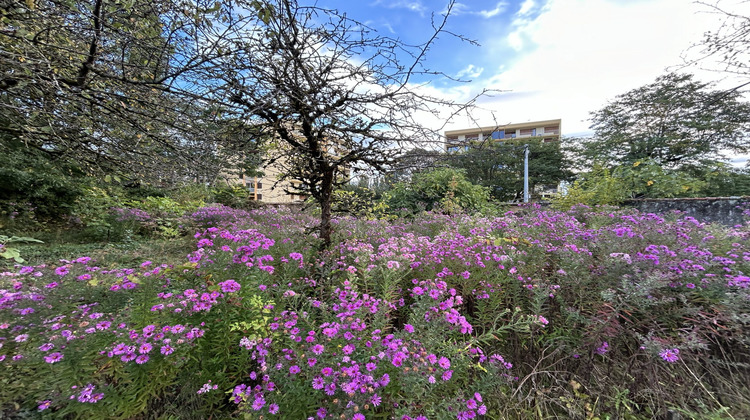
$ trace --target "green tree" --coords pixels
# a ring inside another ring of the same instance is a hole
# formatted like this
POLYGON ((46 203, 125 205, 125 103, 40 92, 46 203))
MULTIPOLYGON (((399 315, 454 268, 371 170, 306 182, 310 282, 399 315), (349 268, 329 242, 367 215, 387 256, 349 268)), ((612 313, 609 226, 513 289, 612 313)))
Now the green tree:
POLYGON ((726 160, 726 152, 745 153, 750 150, 750 105, 742 100, 741 94, 736 91, 725 92, 711 89, 711 84, 695 81, 691 75, 681 74, 668 74, 658 78, 652 83, 621 95, 602 109, 591 113, 595 135, 592 139, 583 142, 582 155, 590 161, 597 160, 608 165, 626 164, 631 165, 637 161, 649 159, 664 167, 676 168, 693 165, 702 165, 707 161, 726 160))
POLYGON ((418 173, 413 176, 410 182, 398 182, 393 189, 386 193, 386 198, 390 208, 397 211, 405 209, 412 213, 422 211, 441 210, 449 213, 461 210, 472 211, 480 210, 488 203, 489 195, 488 189, 482 186, 473 184, 467 179, 464 171, 451 168, 440 168, 430 171, 418 173))
MULTIPOLYGON (((523 197, 524 145, 517 141, 501 143, 489 143, 483 148, 471 148, 464 152, 447 156, 445 160, 450 166, 464 170, 468 179, 473 183, 487 187, 493 198, 502 201, 509 201, 523 197)), ((529 146, 529 186, 531 191, 540 186, 549 186, 556 187, 559 182, 573 177, 569 168, 569 164, 561 150, 560 142, 552 142, 546 143, 540 140, 530 140, 526 142, 529 146)))

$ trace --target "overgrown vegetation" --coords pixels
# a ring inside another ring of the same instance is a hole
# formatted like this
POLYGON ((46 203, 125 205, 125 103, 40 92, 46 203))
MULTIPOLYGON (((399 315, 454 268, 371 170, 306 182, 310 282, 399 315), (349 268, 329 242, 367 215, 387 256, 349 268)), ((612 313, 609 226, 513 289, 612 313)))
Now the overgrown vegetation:
MULTIPOLYGON (((18 265, 0 276, 1 408, 5 417, 86 418, 191 418, 224 417, 304 418, 310 416, 445 418, 614 418, 649 419, 673 412, 696 418, 715 417, 746 418, 750 413, 747 391, 748 269, 750 226, 731 229, 706 224, 678 215, 666 217, 613 208, 590 209, 581 205, 566 213, 529 207, 497 218, 428 212, 389 221, 346 216, 334 218, 334 247, 321 253, 318 238, 308 233, 315 216, 271 209, 239 210, 221 206, 201 208, 186 219, 198 233, 178 242, 104 249, 121 258, 95 262, 89 254, 18 265)), ((28 255, 44 244, 25 246, 28 255)))

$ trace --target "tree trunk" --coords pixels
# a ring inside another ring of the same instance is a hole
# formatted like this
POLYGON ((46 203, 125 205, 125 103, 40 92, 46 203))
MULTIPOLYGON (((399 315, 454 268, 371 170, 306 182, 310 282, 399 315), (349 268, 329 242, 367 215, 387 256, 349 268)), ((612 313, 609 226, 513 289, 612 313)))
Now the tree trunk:
POLYGON ((331 238, 332 228, 331 223, 332 211, 333 187, 334 175, 333 171, 326 171, 323 175, 321 184, 320 197, 321 214, 320 231, 320 237, 322 240, 321 248, 325 249, 329 247, 331 243, 331 238))

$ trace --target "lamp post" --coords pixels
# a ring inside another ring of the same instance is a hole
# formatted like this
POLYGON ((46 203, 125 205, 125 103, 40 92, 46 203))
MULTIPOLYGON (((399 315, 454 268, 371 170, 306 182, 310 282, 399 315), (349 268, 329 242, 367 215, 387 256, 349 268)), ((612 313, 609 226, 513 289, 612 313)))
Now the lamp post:
POLYGON ((528 162, 529 160, 529 145, 525 143, 524 148, 524 192, 523 199, 524 203, 528 203, 530 199, 529 186, 528 162))

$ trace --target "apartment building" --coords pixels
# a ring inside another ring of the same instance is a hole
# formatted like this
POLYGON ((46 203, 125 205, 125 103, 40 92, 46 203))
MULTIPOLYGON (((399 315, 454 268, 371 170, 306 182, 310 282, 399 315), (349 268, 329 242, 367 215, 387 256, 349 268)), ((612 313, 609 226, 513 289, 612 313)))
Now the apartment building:
POLYGON ((539 139, 545 142, 560 141, 561 125, 561 119, 556 119, 503 125, 462 129, 449 131, 445 132, 447 152, 457 152, 465 150, 472 146, 482 145, 486 142, 508 141, 526 139, 539 139))
MULTIPOLYGON (((294 168, 304 163, 299 161, 299 154, 288 145, 281 141, 269 143, 271 153, 275 154, 273 163, 264 163, 259 169, 263 172, 263 177, 241 175, 226 179, 228 183, 241 184, 250 192, 251 199, 271 204, 281 204, 300 203, 306 201, 309 196, 302 192, 290 193, 286 191, 300 191, 300 188, 292 188, 303 183, 295 180, 280 180, 283 173, 294 173, 294 168)), ((337 158, 346 152, 345 144, 339 141, 326 141, 323 145, 324 149, 323 153, 330 158, 337 158)), ((346 168, 341 176, 348 178, 350 169, 346 168)))
POLYGON ((307 199, 307 195, 301 194, 290 194, 284 191, 289 190, 291 186, 299 181, 278 181, 281 172, 278 166, 272 165, 268 165, 262 168, 264 176, 258 177, 247 176, 243 174, 239 176, 239 181, 248 189, 251 199, 273 204, 285 204, 303 202, 307 199))

